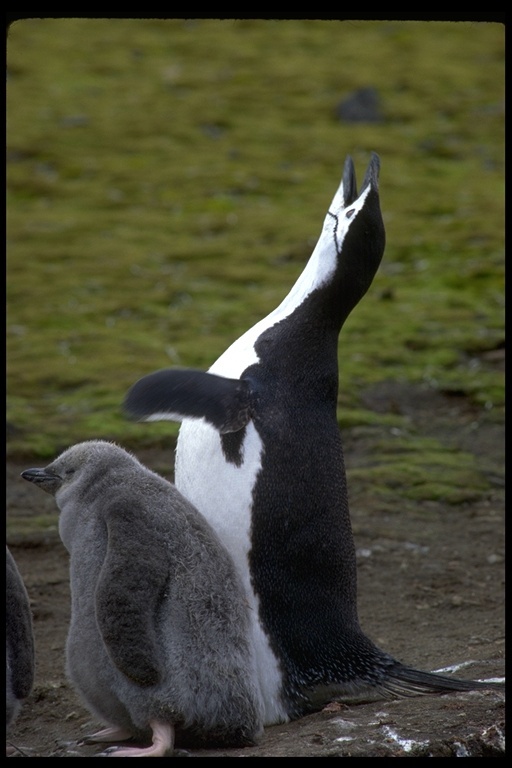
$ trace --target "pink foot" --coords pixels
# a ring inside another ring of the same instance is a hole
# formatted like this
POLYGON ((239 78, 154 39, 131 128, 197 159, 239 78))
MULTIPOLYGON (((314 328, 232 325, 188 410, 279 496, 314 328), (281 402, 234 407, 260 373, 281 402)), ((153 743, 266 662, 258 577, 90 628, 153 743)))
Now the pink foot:
POLYGON ((145 748, 131 747, 114 747, 110 748, 105 752, 111 757, 163 757, 167 755, 172 751, 174 744, 174 728, 172 724, 153 721, 150 724, 153 734, 151 746, 145 748))

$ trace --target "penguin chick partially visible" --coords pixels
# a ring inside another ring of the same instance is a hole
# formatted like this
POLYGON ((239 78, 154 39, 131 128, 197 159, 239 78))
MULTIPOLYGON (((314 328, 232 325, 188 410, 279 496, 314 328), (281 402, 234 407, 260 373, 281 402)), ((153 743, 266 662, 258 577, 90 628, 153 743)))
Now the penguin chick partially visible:
POLYGON ((70 557, 71 618, 66 649, 67 674, 90 710, 108 727, 90 736, 91 741, 111 742, 130 738, 152 743, 147 747, 113 747, 106 752, 114 756, 163 756, 172 752, 175 740, 196 746, 241 746, 254 744, 262 732, 263 712, 250 639, 249 610, 242 585, 229 554, 202 515, 169 482, 147 468, 121 447, 105 441, 90 441, 72 446, 46 467, 25 470, 21 476, 53 495, 60 510, 59 533, 70 557))
MULTIPOLYGON (((19 713, 24 699, 28 697, 33 688, 35 671, 35 653, 33 625, 28 593, 14 557, 6 545, 6 732, 10 728, 19 713)), ((8 746, 5 750, 9 755, 12 751, 8 746)))

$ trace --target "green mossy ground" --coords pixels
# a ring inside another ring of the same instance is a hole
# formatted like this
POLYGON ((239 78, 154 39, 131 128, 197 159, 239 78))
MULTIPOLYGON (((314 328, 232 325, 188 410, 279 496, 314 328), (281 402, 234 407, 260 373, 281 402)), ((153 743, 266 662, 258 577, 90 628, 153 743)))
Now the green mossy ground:
MULTIPOLYGON (((99 437, 116 440, 133 450, 171 445, 179 425, 127 423, 120 409, 125 392, 137 378, 155 369, 174 365, 206 368, 240 334, 275 307, 287 293, 309 257, 341 175, 345 154, 352 154, 361 181, 372 149, 381 156, 381 200, 387 235, 386 253, 370 291, 348 320, 340 338, 340 426, 402 427, 403 418, 394 413, 378 413, 363 404, 360 393, 383 380, 398 380, 464 395, 477 413, 497 422, 503 418, 504 384, 502 369, 492 364, 492 353, 504 345, 504 28, 498 24, 475 23, 229 20, 29 19, 12 24, 7 39, 7 457, 37 456, 45 460, 76 441, 99 437), (373 87, 379 95, 382 121, 344 124, 337 116, 337 105, 357 88, 373 87)), ((407 476, 411 497, 457 499, 467 493, 483 493, 482 480, 462 451, 449 453, 440 442, 418 443, 418 435, 405 433, 398 454, 395 443, 382 446, 382 461, 373 468, 357 469, 385 495, 407 476)))

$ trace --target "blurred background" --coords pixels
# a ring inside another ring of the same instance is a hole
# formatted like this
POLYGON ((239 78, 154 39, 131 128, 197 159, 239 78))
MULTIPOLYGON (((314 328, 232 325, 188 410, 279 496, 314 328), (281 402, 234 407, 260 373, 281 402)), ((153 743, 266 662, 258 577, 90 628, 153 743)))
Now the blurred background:
POLYGON ((502 422, 504 394, 504 26, 496 23, 279 20, 43 19, 19 20, 9 27, 7 45, 7 456, 51 458, 70 444, 89 438, 115 439, 130 449, 165 447, 170 452, 179 424, 129 424, 120 410, 124 395, 135 379, 158 368, 174 366, 208 368, 233 340, 279 304, 307 262, 340 179, 346 154, 352 155, 360 184, 372 150, 381 157, 380 191, 388 245, 371 289, 348 320, 340 337, 339 419, 342 430, 377 424, 412 441, 400 408, 375 408, 364 394, 388 383, 463 397, 479 419, 502 422))

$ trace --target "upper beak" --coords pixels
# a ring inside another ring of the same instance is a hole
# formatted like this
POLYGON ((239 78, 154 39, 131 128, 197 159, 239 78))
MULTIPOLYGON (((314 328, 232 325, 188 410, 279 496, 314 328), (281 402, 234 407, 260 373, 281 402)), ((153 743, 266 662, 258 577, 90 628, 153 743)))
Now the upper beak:
POLYGON ((360 192, 358 194, 355 170, 352 158, 348 155, 345 161, 343 175, 343 192, 345 207, 347 207, 354 203, 360 194, 370 185, 377 189, 380 166, 380 161, 379 157, 376 153, 372 153, 370 161, 367 168, 360 192))
POLYGON ((21 474, 22 478, 37 485, 49 493, 54 493, 59 488, 62 483, 62 478, 58 475, 43 468, 31 468, 23 471, 21 474))

